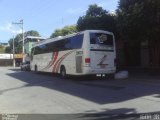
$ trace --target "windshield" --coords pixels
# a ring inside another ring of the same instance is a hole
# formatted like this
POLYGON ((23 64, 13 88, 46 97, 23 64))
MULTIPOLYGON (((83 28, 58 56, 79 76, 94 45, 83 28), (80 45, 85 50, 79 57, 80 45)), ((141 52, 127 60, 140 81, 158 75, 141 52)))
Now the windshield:
POLYGON ((102 33, 90 33, 90 44, 97 44, 102 45, 113 46, 113 35, 102 33))

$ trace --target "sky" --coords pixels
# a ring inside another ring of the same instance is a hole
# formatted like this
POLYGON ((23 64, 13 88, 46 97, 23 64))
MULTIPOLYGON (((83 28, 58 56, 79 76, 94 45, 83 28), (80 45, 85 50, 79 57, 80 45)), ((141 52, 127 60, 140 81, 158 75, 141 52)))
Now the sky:
POLYGON ((71 25, 76 24, 79 17, 85 15, 86 11, 87 10, 89 5, 94 4, 96 4, 100 6, 104 9, 111 12, 116 10, 118 5, 118 0, 68 0, 70 1, 64 0, 0 0, 0 42, 8 42, 10 38, 11 38, 17 34, 22 32, 21 28, 19 25, 11 24, 14 22, 19 22, 22 18, 24 22, 24 31, 35 30, 39 32, 41 36, 45 38, 49 38, 52 33, 53 33, 55 29, 60 29, 67 25, 71 25))

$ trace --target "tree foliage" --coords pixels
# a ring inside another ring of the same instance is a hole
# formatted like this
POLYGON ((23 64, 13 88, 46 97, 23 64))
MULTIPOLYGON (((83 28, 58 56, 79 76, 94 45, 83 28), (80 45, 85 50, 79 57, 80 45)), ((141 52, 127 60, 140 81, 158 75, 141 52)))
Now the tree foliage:
POLYGON ((4 52, 7 53, 11 53, 11 51, 12 51, 10 46, 8 46, 6 47, 4 52))
POLYGON ((25 37, 28 36, 35 36, 39 37, 40 36, 39 32, 34 30, 29 30, 31 31, 28 31, 24 33, 25 37))
POLYGON ((150 58, 151 58, 150 62, 151 62, 155 65, 160 64, 160 53, 158 49, 160 44, 160 4, 160 0, 120 0, 119 5, 117 12, 118 17, 117 18, 117 27, 119 31, 120 38, 128 42, 133 45, 133 44, 140 43, 143 41, 148 41, 150 50, 150 58), (155 61, 154 57, 159 56, 156 61, 155 61), (156 55, 156 56, 154 55, 155 53, 156 55))
POLYGON ((111 32, 115 31, 115 19, 114 15, 110 14, 105 10, 101 7, 97 6, 99 5, 94 4, 92 6, 91 4, 86 12, 86 15, 79 17, 78 21, 77 22, 77 27, 78 31, 82 31, 88 29, 88 30, 93 29, 97 29, 104 30, 113 31, 111 32))
POLYGON ((1 45, 0 46, 0 53, 4 53, 5 49, 5 47, 1 45))
POLYGON ((69 26, 65 26, 65 27, 61 29, 57 29, 51 34, 50 38, 53 38, 59 36, 63 36, 77 32, 77 29, 75 25, 71 25, 69 26))
POLYGON ((120 0, 119 4, 119 8, 117 12, 118 14, 118 26, 121 34, 126 35, 123 37, 127 37, 124 39, 140 40, 145 40, 150 38, 159 39, 160 37, 158 33, 160 32, 159 27, 160 29, 160 1, 158 0, 120 0))

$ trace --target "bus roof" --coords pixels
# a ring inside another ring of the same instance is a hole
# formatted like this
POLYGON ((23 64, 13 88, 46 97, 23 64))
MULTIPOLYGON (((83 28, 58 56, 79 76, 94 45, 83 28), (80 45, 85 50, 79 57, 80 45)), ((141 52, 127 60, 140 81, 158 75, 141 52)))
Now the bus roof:
POLYGON ((59 36, 57 37, 44 40, 37 43, 33 44, 33 48, 34 47, 45 44, 55 41, 56 41, 70 37, 77 35, 82 34, 85 32, 100 32, 109 34, 113 35, 113 33, 108 31, 100 30, 87 30, 83 31, 71 34, 64 36, 59 36))

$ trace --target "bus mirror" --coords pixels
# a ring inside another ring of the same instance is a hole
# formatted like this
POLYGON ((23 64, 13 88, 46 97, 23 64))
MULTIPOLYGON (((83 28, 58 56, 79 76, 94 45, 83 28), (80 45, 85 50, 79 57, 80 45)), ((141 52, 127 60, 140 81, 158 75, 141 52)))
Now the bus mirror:
POLYGON ((99 43, 105 43, 103 42, 107 41, 107 35, 102 34, 99 38, 98 36, 99 43))

